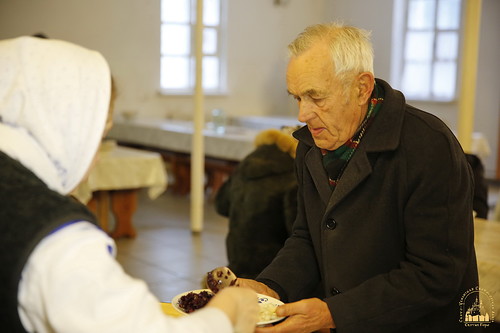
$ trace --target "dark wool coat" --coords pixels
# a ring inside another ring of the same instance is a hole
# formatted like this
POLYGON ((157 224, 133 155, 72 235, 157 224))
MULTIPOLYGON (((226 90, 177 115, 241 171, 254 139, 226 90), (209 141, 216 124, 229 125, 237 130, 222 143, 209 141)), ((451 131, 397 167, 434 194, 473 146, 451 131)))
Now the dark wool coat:
POLYGON ((348 165, 333 194, 329 187, 320 151, 315 145, 306 126, 294 133, 299 142, 296 159, 298 182, 298 211, 292 235, 272 263, 257 278, 277 291, 288 302, 310 297, 320 281, 329 308, 339 333, 382 332, 473 332, 474 328, 466 328, 460 321, 460 301, 465 292, 479 285, 473 240, 472 198, 473 192, 472 173, 459 143, 444 123, 432 115, 405 104, 404 96, 383 81, 377 80, 385 95, 383 104, 348 165))
POLYGON ((239 277, 255 278, 271 261, 283 245, 289 234, 286 223, 287 215, 295 218, 296 206, 296 195, 287 195, 288 191, 295 194, 297 185, 294 169, 294 160, 289 154, 282 151, 274 144, 267 144, 258 147, 241 162, 235 171, 219 190, 216 197, 216 209, 219 214, 229 217, 229 230, 226 240, 226 247, 229 263, 228 267, 239 277))

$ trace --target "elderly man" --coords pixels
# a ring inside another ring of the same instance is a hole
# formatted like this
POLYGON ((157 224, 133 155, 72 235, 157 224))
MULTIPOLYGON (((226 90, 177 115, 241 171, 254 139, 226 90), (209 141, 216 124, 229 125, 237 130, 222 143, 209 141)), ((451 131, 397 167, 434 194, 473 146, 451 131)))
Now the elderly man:
POLYGON ((367 33, 361 29, 333 24, 310 26, 288 47, 291 55, 287 71, 288 92, 298 101, 299 120, 307 124, 293 134, 299 141, 296 161, 298 184, 298 213, 294 226, 293 234, 271 264, 254 280, 239 279, 239 284, 279 298, 288 303, 277 310, 278 314, 289 318, 274 327, 258 328, 257 332, 307 332, 336 328, 338 332, 472 332, 474 328, 466 327, 461 316, 461 300, 466 292, 478 286, 477 268, 473 243, 472 174, 459 143, 444 123, 432 115, 406 104, 402 93, 391 88, 388 83, 374 78, 372 47, 367 33))

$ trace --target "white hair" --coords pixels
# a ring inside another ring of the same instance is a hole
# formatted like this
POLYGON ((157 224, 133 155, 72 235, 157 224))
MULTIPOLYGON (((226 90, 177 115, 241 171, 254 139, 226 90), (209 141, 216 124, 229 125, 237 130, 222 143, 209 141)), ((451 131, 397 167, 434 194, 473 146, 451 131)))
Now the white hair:
POLYGON ((337 77, 346 87, 351 82, 355 75, 364 72, 369 72, 373 74, 373 48, 370 39, 370 32, 356 27, 346 26, 340 23, 316 24, 308 27, 301 33, 297 37, 293 42, 288 45, 289 56, 297 56, 306 51, 318 43, 326 43, 330 49, 335 73, 337 77))

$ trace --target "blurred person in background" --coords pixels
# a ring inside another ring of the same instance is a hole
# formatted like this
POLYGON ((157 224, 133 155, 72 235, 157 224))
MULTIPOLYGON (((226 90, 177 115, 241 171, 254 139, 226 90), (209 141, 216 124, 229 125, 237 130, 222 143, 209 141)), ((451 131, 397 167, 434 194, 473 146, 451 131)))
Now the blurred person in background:
POLYGON ((255 150, 245 157, 218 191, 215 200, 216 211, 223 216, 229 217, 229 229, 226 239, 226 250, 229 263, 228 267, 239 277, 248 278, 255 278, 272 260, 280 249, 291 232, 291 227, 296 214, 296 203, 297 183, 294 170, 294 161, 297 142, 292 136, 288 129, 268 129, 258 133, 255 139, 255 150))

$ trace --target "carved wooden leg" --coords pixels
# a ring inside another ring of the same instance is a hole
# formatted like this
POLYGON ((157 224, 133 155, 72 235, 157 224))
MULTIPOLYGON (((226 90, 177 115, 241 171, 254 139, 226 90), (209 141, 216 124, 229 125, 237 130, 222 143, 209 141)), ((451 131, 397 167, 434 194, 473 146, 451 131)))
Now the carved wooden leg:
POLYGON ((136 231, 133 225, 132 219, 137 207, 137 189, 131 190, 117 190, 112 192, 111 197, 111 208, 115 218, 115 228, 111 235, 114 238, 127 237, 134 238, 136 235, 136 231))

